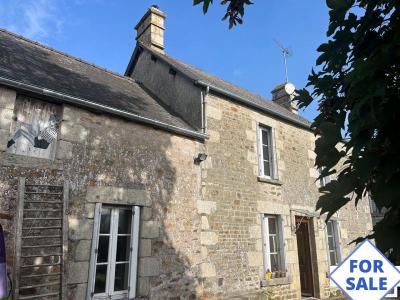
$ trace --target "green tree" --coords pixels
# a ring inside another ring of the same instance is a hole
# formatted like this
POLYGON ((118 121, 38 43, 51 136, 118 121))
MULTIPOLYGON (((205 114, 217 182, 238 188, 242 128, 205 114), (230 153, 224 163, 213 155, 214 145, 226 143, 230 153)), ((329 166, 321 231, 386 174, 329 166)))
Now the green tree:
POLYGON ((349 202, 354 201, 356 206, 363 196, 370 194, 378 208, 385 211, 384 219, 375 226, 372 234, 367 238, 376 238, 382 251, 393 251, 392 256, 400 259, 400 143, 398 130, 400 117, 400 2, 396 0, 328 0, 330 20, 327 35, 329 40, 317 49, 321 54, 317 60, 317 71, 312 71, 307 84, 312 93, 304 89, 300 91, 298 99, 301 106, 306 107, 313 101, 319 101, 319 114, 314 121, 312 127, 318 136, 316 143, 316 166, 325 169, 322 175, 335 174, 336 179, 325 187, 316 207, 330 216, 349 202), (340 170, 334 169, 340 160, 345 160, 344 168, 340 170), (348 140, 339 151, 336 147, 344 137, 348 140))
MULTIPOLYGON (((299 90, 297 100, 300 107, 304 108, 314 101, 318 102, 319 112, 311 127, 316 135, 316 166, 323 170, 321 176, 334 175, 334 179, 321 190, 322 194, 317 204, 317 210, 329 217, 351 201, 357 206, 361 198, 370 194, 378 209, 384 212, 384 217, 374 228, 373 232, 366 237, 360 237, 357 242, 367 238, 376 238, 382 251, 391 253, 392 258, 400 261, 400 24, 400 0, 327 0, 330 19, 327 35, 328 41, 318 48, 320 55, 308 79, 307 89, 299 90), (344 162, 343 168, 337 169, 338 162, 344 162)), ((230 27, 243 22, 233 22, 231 18, 235 16, 244 17, 244 7, 249 1, 221 1, 228 5, 227 16, 230 18, 230 27)), ((203 3, 205 13, 212 0, 199 0, 195 4, 203 3)))

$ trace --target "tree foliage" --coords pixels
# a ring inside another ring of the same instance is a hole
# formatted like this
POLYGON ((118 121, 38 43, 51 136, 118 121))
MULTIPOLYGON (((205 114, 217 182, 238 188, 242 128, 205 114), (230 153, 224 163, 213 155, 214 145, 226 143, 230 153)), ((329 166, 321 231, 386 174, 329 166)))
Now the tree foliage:
MULTIPOLYGON (((227 10, 225 14, 222 19, 223 20, 228 20, 229 24, 229 29, 238 24, 242 24, 243 22, 243 18, 245 10, 245 6, 253 4, 250 0, 222 0, 220 5, 225 5, 227 6, 227 10)), ((195 6, 196 5, 202 4, 203 6, 203 13, 206 14, 209 8, 210 4, 212 4, 214 0, 194 0, 193 2, 195 6)))
POLYGON ((322 189, 323 194, 317 204, 317 208, 330 217, 346 204, 353 201, 356 206, 363 197, 370 195, 374 201, 378 209, 385 213, 383 219, 374 227, 374 231, 366 237, 376 239, 381 250, 391 252, 394 257, 400 258, 400 111, 400 2, 396 0, 327 0, 330 19, 327 35, 329 41, 319 46, 318 50, 321 54, 317 60, 317 71, 312 71, 307 85, 311 93, 304 89, 299 92, 298 100, 301 107, 306 107, 313 101, 319 101, 319 114, 313 122, 312 127, 318 137, 316 141, 316 166, 323 170, 321 177, 334 173, 335 180, 322 189), (337 169, 338 162, 344 162, 343 168, 337 169))
MULTIPOLYGON (((301 107, 306 107, 316 100, 319 105, 319 114, 311 126, 317 136, 316 145, 316 166, 322 170, 321 177, 333 174, 335 179, 323 188, 317 207, 323 213, 330 217, 344 206, 352 202, 357 205, 362 198, 370 194, 378 209, 384 212, 384 218, 375 226, 373 232, 366 238, 376 238, 382 251, 390 251, 393 258, 400 260, 400 30, 400 0, 327 0, 330 20, 327 32, 328 41, 318 48, 320 55, 308 79, 307 89, 299 90, 297 100, 301 107), (337 165, 343 166, 338 170, 337 165)), ((225 18, 229 17, 230 29, 237 23, 241 24, 245 6, 251 1, 233 0, 221 2, 228 5, 225 18)), ((203 10, 205 14, 213 0, 195 0, 194 4, 203 3, 203 10)), ((361 237, 356 241, 360 241, 365 237, 361 237)))

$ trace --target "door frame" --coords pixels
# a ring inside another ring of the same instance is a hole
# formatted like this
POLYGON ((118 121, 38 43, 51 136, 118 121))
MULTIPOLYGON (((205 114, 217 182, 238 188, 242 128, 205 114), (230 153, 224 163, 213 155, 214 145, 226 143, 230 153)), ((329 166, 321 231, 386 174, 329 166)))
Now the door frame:
MULTIPOLYGON (((296 230, 295 232, 296 236, 297 254, 299 254, 299 251, 297 239, 297 232, 299 228, 298 223, 302 223, 307 224, 308 242, 308 248, 310 256, 310 260, 309 261, 311 274, 310 275, 312 289, 311 290, 311 294, 304 294, 301 290, 301 282, 300 284, 300 288, 301 296, 311 297, 315 297, 316 295, 316 288, 314 264, 313 259, 314 259, 313 250, 313 245, 312 240, 313 236, 311 231, 313 227, 312 225, 313 223, 313 219, 312 217, 304 216, 300 216, 296 215, 295 218, 296 230)), ((300 267, 300 263, 299 266, 299 277, 301 276, 300 267)))

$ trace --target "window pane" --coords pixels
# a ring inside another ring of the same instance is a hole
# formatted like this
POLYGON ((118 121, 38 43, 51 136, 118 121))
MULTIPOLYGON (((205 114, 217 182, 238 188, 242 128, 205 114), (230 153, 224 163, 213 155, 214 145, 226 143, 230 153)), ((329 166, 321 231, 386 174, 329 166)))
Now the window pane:
POLYGON ((329 174, 328 177, 327 175, 324 179, 325 183, 325 185, 331 182, 331 178, 329 174))
POLYGON ((117 264, 115 270, 115 276, 114 287, 114 291, 118 291, 127 290, 128 286, 128 281, 129 263, 125 263, 123 264, 117 264))
POLYGON ((336 248, 335 241, 333 237, 328 237, 328 240, 329 250, 334 250, 336 248))
POLYGON ((268 161, 264 161, 264 175, 269 176, 270 176, 270 165, 268 161))
POLYGON ((110 233, 110 228, 111 210, 109 209, 102 209, 101 214, 100 229, 100 233, 102 234, 106 234, 110 233))
POLYGON ((333 222, 331 221, 330 220, 327 224, 327 231, 329 236, 333 236, 333 222))
POLYGON ((98 246, 97 263, 107 262, 108 260, 109 241, 109 237, 107 236, 99 236, 98 246))
POLYGON ((270 236, 269 239, 270 246, 270 250, 271 254, 273 252, 277 252, 278 247, 277 246, 277 241, 276 236, 270 236))
POLYGON ((272 272, 280 270, 280 265, 279 258, 278 254, 271 254, 270 256, 272 272))
POLYGON ((263 129, 262 132, 262 144, 265 145, 269 145, 269 140, 268 136, 269 134, 268 130, 263 129))
POLYGON ((330 264, 333 265, 337 265, 337 262, 336 255, 335 251, 332 251, 328 254, 330 254, 330 264))
POLYGON ((96 271, 95 282, 94 293, 104 293, 105 291, 106 283, 107 265, 100 265, 96 266, 96 271))
POLYGON ((129 234, 131 230, 131 211, 126 209, 120 209, 119 212, 119 219, 118 230, 118 234, 129 234))
POLYGON ((269 161, 269 148, 266 146, 261 147, 263 148, 263 160, 268 161, 269 161))
POLYGON ((275 234, 277 233, 276 222, 276 218, 273 218, 269 217, 268 220, 269 234, 275 234))
POLYGON ((130 248, 130 237, 128 236, 118 236, 117 240, 117 244, 116 261, 127 261, 129 260, 130 248))

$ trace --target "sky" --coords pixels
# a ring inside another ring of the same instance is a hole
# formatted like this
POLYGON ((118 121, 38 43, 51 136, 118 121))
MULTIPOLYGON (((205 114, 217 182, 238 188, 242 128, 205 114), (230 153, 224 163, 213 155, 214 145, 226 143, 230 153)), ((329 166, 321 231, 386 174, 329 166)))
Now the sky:
MULTIPOLYGON (((150 5, 155 4, 167 14, 165 39, 166 53, 210 73, 265 97, 271 100, 271 89, 285 81, 283 56, 274 39, 292 50, 292 56, 288 59, 289 80, 298 88, 304 87, 307 82, 307 78, 318 56, 317 47, 326 40, 326 31, 328 24, 328 10, 324 0, 253 0, 254 5, 248 7, 244 17, 244 24, 229 31, 227 22, 220 21, 225 11, 219 0, 215 0, 208 14, 204 16, 200 6, 193 7, 191 0, 39 0, 0 0, 0 27, 19 34, 92 63, 123 74, 128 63, 135 44, 135 26, 150 5)), ((299 113, 311 120, 317 115, 315 104, 299 113)))

